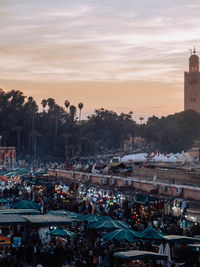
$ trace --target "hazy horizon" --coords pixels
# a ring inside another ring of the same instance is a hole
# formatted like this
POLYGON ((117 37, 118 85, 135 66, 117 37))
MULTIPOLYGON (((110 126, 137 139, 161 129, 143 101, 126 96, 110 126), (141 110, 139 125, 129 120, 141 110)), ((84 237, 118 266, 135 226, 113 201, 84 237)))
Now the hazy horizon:
POLYGON ((83 1, 79 0, 71 1, 61 0, 57 3, 51 0, 32 0, 28 1, 22 0, 3 0, 0 4, 1 41, 0 48, 0 87, 5 90, 18 89, 23 91, 25 95, 34 97, 39 104, 43 98, 54 97, 58 104, 63 105, 65 99, 76 105, 80 102, 84 103, 83 114, 84 118, 96 108, 104 108, 111 109, 117 112, 126 112, 133 111, 135 120, 142 116, 146 118, 152 115, 160 116, 183 111, 183 76, 188 67, 189 49, 195 45, 197 50, 200 50, 199 42, 200 30, 199 26, 200 19, 199 15, 200 5, 199 1, 180 0, 154 0, 150 1, 146 0, 135 1, 121 0, 100 1, 90 0, 83 1))

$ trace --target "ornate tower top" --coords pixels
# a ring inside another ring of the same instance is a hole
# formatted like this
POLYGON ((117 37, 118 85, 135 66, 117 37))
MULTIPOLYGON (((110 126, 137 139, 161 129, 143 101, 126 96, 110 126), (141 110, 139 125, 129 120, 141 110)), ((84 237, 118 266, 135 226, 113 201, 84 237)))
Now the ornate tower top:
POLYGON ((196 51, 195 46, 192 52, 192 54, 189 59, 189 70, 190 74, 192 72, 199 72, 199 58, 197 54, 196 55, 196 51))

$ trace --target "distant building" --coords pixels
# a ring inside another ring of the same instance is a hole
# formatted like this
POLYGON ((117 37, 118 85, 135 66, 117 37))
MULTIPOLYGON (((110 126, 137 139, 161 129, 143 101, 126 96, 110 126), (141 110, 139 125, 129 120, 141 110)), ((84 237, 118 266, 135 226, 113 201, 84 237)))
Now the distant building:
POLYGON ((16 148, 14 147, 4 147, 0 146, 0 165, 13 169, 15 161, 16 161, 16 148))
POLYGON ((198 162, 200 161, 200 140, 196 140, 193 145, 192 147, 188 152, 195 161, 198 162))
POLYGON ((184 73, 184 110, 195 110, 195 111, 200 113, 200 81, 199 62, 199 58, 196 52, 195 47, 189 59, 189 71, 184 73))

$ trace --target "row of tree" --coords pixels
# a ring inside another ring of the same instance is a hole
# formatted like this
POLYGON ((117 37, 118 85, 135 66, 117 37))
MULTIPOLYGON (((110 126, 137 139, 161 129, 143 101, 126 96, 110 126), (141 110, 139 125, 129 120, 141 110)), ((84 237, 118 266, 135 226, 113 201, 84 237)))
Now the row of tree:
POLYGON ((115 112, 103 109, 97 109, 85 120, 81 120, 81 112, 83 108, 83 104, 79 102, 78 107, 71 105, 69 101, 65 99, 63 107, 57 104, 54 99, 50 98, 42 100, 41 104, 44 110, 40 112, 37 104, 33 97, 25 97, 22 91, 17 90, 13 90, 6 92, 0 89, 0 134, 2 137, 2 146, 15 146, 19 155, 23 157, 34 157, 39 156, 45 159, 71 157, 83 155, 88 155, 110 151, 123 150, 123 145, 126 138, 132 136, 132 137, 139 136, 144 137, 148 144, 150 150, 154 150, 158 149, 163 152, 174 152, 188 149, 196 139, 200 138, 200 114, 193 111, 182 112, 160 118, 154 116, 149 118, 145 124, 142 123, 143 118, 141 118, 141 124, 137 124, 133 119, 134 115, 132 112, 118 114, 115 112))

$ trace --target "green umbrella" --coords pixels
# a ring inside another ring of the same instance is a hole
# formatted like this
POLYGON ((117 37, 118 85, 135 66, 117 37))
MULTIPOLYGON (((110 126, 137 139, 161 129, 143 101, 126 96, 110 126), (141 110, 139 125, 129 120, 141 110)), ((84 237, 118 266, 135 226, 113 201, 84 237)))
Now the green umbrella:
POLYGON ((74 233, 66 229, 58 229, 60 228, 53 230, 48 232, 49 235, 53 236, 68 237, 74 237, 75 235, 74 233))
POLYGON ((41 206, 35 202, 26 200, 23 200, 13 203, 12 208, 17 209, 33 209, 40 210, 41 206))
POLYGON ((90 222, 88 223, 92 223, 102 221, 105 219, 103 218, 102 217, 102 216, 91 214, 87 215, 80 215, 79 218, 80 220, 90 222))
POLYGON ((147 228, 139 234, 140 239, 156 240, 165 240, 165 238, 163 234, 158 231, 154 228, 150 226, 147 228))
POLYGON ((137 232, 134 231, 130 229, 118 229, 116 230, 115 230, 104 235, 103 234, 103 239, 105 239, 109 241, 113 240, 122 241, 127 240, 125 241, 132 242, 136 242, 139 237, 137 232))
POLYGON ((114 220, 106 220, 104 221, 100 221, 95 223, 91 223, 89 226, 89 228, 98 229, 115 229, 126 228, 130 227, 126 224, 120 221, 114 220))
POLYGON ((186 244, 191 243, 195 243, 200 241, 199 238, 195 238, 186 236, 176 235, 165 235, 165 239, 170 242, 177 243, 181 243, 186 244))
POLYGON ((84 216, 78 213, 65 210, 52 210, 54 211, 50 211, 46 214, 49 214, 59 216, 67 216, 67 217, 79 219, 80 216, 84 216))
POLYGON ((12 200, 4 199, 0 199, 0 203, 7 203, 12 202, 12 200))
POLYGON ((53 211, 49 211, 47 214, 55 215, 59 215, 66 216, 68 215, 68 211, 64 210, 51 210, 53 211))

